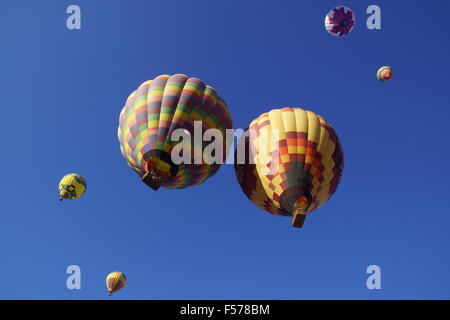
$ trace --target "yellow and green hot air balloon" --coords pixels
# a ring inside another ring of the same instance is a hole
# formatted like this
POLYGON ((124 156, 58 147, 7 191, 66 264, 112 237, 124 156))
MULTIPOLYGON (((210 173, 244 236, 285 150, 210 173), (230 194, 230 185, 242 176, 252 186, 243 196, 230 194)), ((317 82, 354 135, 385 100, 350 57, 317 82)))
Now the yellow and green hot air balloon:
POLYGON ((75 173, 71 173, 64 176, 59 183, 60 201, 64 199, 76 199, 83 195, 86 189, 86 182, 83 177, 75 173))
POLYGON ((170 75, 161 75, 140 85, 128 98, 120 114, 119 120, 118 137, 122 153, 128 164, 141 178, 143 182, 156 191, 160 186, 170 189, 175 188, 179 189, 197 185, 203 182, 217 172, 222 164, 217 162, 210 163, 202 158, 198 162, 194 158, 196 153, 201 155, 210 142, 201 141, 196 144, 193 138, 189 143, 191 160, 178 164, 172 161, 172 152, 179 141, 172 141, 172 133, 179 128, 195 138, 196 127, 200 129, 201 137, 207 129, 218 129, 222 135, 223 155, 221 162, 225 161, 228 148, 225 143, 226 137, 226 129, 232 129, 232 121, 225 102, 212 87, 204 84, 200 79, 188 77, 182 74, 170 75))
POLYGON ((240 141, 246 147, 243 157, 237 153, 245 149, 238 146, 235 153, 235 168, 237 179, 243 191, 250 200, 262 209, 276 215, 293 217, 293 226, 302 227, 306 215, 323 205, 336 190, 341 178, 343 170, 343 152, 338 137, 331 125, 326 122, 322 117, 310 111, 306 111, 299 108, 283 108, 270 111, 253 120, 240 141))
POLYGON ((108 291, 108 295, 110 296, 113 292, 116 292, 120 290, 124 287, 126 283, 126 279, 125 275, 121 272, 117 271, 114 271, 109 274, 106 279, 106 283, 108 291))

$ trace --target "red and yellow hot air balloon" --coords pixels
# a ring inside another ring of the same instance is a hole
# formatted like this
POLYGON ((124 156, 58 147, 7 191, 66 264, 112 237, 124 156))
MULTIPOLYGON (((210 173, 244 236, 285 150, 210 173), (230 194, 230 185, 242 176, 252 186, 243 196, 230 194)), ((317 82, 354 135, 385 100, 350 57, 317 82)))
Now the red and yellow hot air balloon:
POLYGON ((380 68, 379 69, 377 72, 377 77, 380 81, 385 82, 391 80, 393 76, 393 71, 391 67, 387 66, 384 66, 380 68))
POLYGON ((323 118, 315 113, 298 108, 281 108, 263 114, 251 122, 235 152, 235 170, 238 181, 243 191, 250 200, 262 209, 276 215, 293 217, 293 226, 302 227, 306 215, 323 205, 336 190, 341 178, 343 170, 343 152, 339 139, 331 125, 323 118), (242 142, 245 147, 244 155, 238 153, 243 151, 242 142))
POLYGON ((140 85, 128 98, 120 114, 119 121, 118 136, 122 153, 131 168, 141 177, 143 182, 155 190, 161 186, 165 188, 185 188, 200 184, 217 172, 225 159, 228 151, 226 141, 226 129, 232 129, 232 121, 225 102, 212 87, 204 84, 200 79, 188 77, 182 74, 170 75, 161 75, 140 85), (212 163, 205 161, 201 155, 209 143, 198 137, 189 141, 190 161, 177 164, 173 161, 172 152, 179 142, 172 139, 172 135, 176 129, 180 129, 194 138, 199 128, 201 137, 207 129, 218 129, 222 135, 223 155, 222 162, 218 161, 212 163))
POLYGON ((114 271, 109 274, 106 279, 106 283, 108 291, 108 293, 109 297, 111 294, 120 290, 124 287, 126 283, 126 279, 125 275, 121 272, 117 271, 114 271))

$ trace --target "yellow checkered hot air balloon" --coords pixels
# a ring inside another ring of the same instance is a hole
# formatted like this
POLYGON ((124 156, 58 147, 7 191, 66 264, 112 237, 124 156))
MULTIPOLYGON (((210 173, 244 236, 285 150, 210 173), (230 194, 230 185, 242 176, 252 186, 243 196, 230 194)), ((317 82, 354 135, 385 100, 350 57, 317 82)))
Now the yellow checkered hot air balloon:
POLYGON ((60 201, 64 199, 76 199, 83 195, 86 189, 86 183, 85 179, 81 176, 75 173, 71 173, 64 176, 59 183, 60 201))
POLYGON ((293 217, 293 226, 302 227, 306 215, 323 205, 335 191, 340 181, 343 170, 343 152, 338 137, 331 125, 326 122, 322 117, 310 111, 306 111, 299 108, 281 108, 265 113, 253 120, 240 141, 235 153, 235 169, 237 178, 243 191, 250 200, 262 209, 276 215, 293 217))

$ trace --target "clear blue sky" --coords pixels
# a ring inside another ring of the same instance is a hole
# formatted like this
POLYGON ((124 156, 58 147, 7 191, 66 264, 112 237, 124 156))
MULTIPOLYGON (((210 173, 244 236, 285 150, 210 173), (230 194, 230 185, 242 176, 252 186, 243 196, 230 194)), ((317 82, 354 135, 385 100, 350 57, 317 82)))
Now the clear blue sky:
POLYGON ((450 92, 448 79, 450 72, 449 1, 328 1, 215 1, 205 0, 173 1, 60 1, 0 1, 0 54, 1 132, 0 235, 0 299, 389 299, 450 298, 449 143, 450 92), (237 183, 232 165, 226 165, 202 185, 184 190, 150 190, 127 165, 120 151, 117 137, 118 117, 128 95, 144 81, 159 75, 178 73, 198 78, 215 88, 227 102, 236 128, 245 128, 254 118, 275 107, 294 106, 309 109, 325 117, 335 127, 344 148, 345 170, 338 190, 322 208, 309 216, 303 229, 291 228, 290 220, 264 213, 247 199, 237 183), (350 7, 356 15, 356 28, 345 38, 331 37, 324 28, 324 18, 329 9, 340 4, 350 7), (77 201, 58 202, 58 182, 68 172, 77 172, 87 179, 87 193, 77 201), (127 274, 127 287, 111 297, 106 296, 105 276, 116 269, 127 274), (69 31, 66 27, 66 8, 73 3, 81 6, 82 30, 69 31), (382 30, 366 29, 366 8, 373 3, 381 6, 382 30), (366 267, 373 264, 381 266, 381 291, 366 289, 366 267), (81 266, 81 290, 66 289, 66 268, 73 264, 81 266), (394 69, 394 80, 385 84, 376 79, 377 69, 386 64, 394 69))

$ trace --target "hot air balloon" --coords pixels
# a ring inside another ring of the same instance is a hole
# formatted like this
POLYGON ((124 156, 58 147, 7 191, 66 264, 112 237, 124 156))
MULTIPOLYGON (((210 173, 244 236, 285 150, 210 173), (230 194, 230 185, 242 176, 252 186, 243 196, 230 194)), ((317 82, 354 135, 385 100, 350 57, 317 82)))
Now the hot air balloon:
POLYGON ((393 76, 393 69, 388 66, 384 66, 380 68, 377 73, 377 78, 381 81, 385 82, 390 80, 393 76))
POLYGON ((306 215, 322 206, 336 190, 341 178, 343 170, 343 152, 339 139, 331 125, 326 122, 322 117, 310 111, 306 111, 299 108, 281 108, 265 113, 253 120, 241 138, 235 153, 235 170, 238 181, 244 193, 252 202, 265 211, 276 215, 293 217, 293 226, 302 227, 306 215), (241 155, 245 148, 244 156, 241 155))
POLYGON ((325 18, 325 28, 331 35, 340 37, 348 34, 352 30, 355 25, 355 18, 352 10, 347 7, 343 6, 339 6, 334 8, 329 11, 325 18))
POLYGON ((129 96, 119 118, 118 136, 122 153, 130 167, 141 177, 142 181, 155 190, 161 186, 168 189, 177 188, 181 189, 200 184, 217 172, 220 168, 221 162, 209 164, 202 159, 194 158, 196 151, 203 152, 208 143, 203 142, 197 143, 192 139, 190 145, 191 150, 189 163, 176 164, 172 160, 171 154, 178 141, 172 141, 171 134, 177 129, 182 129, 193 137, 198 127, 202 136, 207 129, 219 129, 223 138, 223 162, 228 151, 225 131, 232 128, 232 121, 225 102, 212 87, 204 84, 200 79, 188 77, 182 74, 170 75, 162 75, 145 82, 129 96))
POLYGON ((60 201, 64 199, 76 199, 83 195, 85 191, 86 187, 86 182, 83 177, 75 173, 71 173, 64 176, 59 183, 60 201))
POLYGON ((113 292, 116 292, 120 290, 124 287, 126 283, 126 279, 125 275, 121 272, 117 271, 114 271, 109 274, 106 279, 106 283, 109 294, 108 292, 109 297, 113 292))

